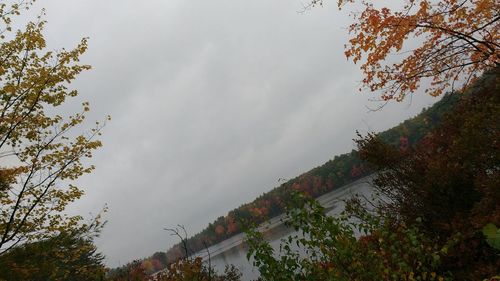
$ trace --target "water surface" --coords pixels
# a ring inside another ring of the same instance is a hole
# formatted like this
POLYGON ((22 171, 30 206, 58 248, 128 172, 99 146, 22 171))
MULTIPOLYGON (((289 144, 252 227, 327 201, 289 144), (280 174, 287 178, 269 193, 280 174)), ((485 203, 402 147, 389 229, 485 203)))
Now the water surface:
MULTIPOLYGON (((206 263, 210 263, 218 272, 223 272, 226 265, 233 264, 242 272, 244 281, 257 279, 258 275, 258 271, 247 258, 248 247, 244 241, 244 234, 239 234, 230 238, 208 248, 208 251, 202 251, 196 254, 202 257, 206 263), (210 252, 210 259, 207 253, 210 252)), ((355 194, 358 194, 370 198, 372 194, 372 188, 370 183, 372 178, 369 176, 354 182, 341 188, 332 191, 318 198, 319 203, 326 208, 327 214, 333 216, 337 215, 343 211, 345 206, 343 200, 348 199, 355 194)), ((268 240, 273 248, 278 252, 281 239, 298 233, 284 225, 282 221, 283 215, 272 218, 269 222, 260 225, 259 230, 265 233, 266 240, 268 240)))

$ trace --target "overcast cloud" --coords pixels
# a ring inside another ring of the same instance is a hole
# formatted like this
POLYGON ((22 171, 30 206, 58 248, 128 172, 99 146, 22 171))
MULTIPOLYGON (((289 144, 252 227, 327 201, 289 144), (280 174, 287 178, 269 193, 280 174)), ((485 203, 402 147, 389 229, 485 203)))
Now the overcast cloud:
POLYGON ((347 39, 346 28, 351 20, 345 11, 339 12, 334 1, 301 15, 297 13, 303 5, 297 0, 150 0, 146 1, 62 0, 39 0, 30 13, 39 13, 41 7, 46 7, 46 33, 50 49, 75 46, 82 37, 90 37, 90 47, 82 60, 94 67, 72 85, 80 91, 81 99, 91 102, 90 120, 102 120, 109 113, 113 120, 104 128, 103 146, 91 160, 97 167, 96 171, 78 181, 86 190, 86 196, 72 206, 71 211, 85 214, 98 212, 107 202, 109 210, 106 216, 108 223, 97 243, 105 255, 109 266, 117 266, 168 248, 178 241, 161 229, 183 223, 191 234, 199 232, 211 221, 276 186, 278 178, 291 178, 354 148, 352 141, 356 128, 362 132, 386 129, 417 113, 436 100, 416 94, 411 103, 390 104, 379 112, 368 112, 367 107, 376 107, 369 94, 357 92, 361 78, 359 69, 343 56, 343 47, 347 39))

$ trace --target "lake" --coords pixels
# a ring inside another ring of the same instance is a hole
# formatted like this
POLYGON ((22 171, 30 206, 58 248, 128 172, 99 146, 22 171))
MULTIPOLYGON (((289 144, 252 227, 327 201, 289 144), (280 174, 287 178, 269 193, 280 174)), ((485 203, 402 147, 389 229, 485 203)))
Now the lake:
MULTIPOLYGON (((213 267, 219 272, 223 272, 226 265, 231 264, 235 265, 243 274, 242 280, 254 280, 259 276, 258 271, 246 257, 247 251, 247 246, 244 242, 245 235, 243 233, 232 237, 208 248, 208 250, 201 251, 195 256, 201 256, 206 263, 210 262, 213 267), (210 252, 210 259, 208 254, 210 252)), ((372 188, 371 183, 372 177, 368 176, 352 183, 330 192, 317 198, 318 202, 327 210, 327 214, 333 216, 337 215, 344 210, 344 200, 349 198, 356 194, 370 198, 372 194, 372 188)), ((274 249, 279 249, 281 239, 297 233, 293 229, 287 228, 282 222, 284 215, 272 218, 266 223, 259 226, 259 230, 264 233, 266 238, 274 249)))

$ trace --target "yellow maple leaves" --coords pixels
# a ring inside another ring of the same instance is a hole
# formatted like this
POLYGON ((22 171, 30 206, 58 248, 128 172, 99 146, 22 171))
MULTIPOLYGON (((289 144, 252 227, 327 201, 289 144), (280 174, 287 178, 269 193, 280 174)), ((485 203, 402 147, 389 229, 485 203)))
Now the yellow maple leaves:
POLYGON ((0 162, 0 178, 2 185, 0 192, 0 254, 4 252, 18 243, 47 237, 65 229, 84 227, 79 216, 71 217, 64 214, 66 205, 82 196, 82 190, 68 183, 93 170, 95 166, 83 164, 82 159, 92 157, 92 151, 101 146, 101 142, 96 139, 102 127, 98 122, 94 128, 80 135, 74 133, 85 119, 85 112, 91 110, 87 102, 83 103, 81 112, 65 117, 57 114, 57 107, 78 94, 76 90, 69 89, 69 84, 81 72, 90 69, 90 66, 79 63, 79 57, 87 50, 87 41, 85 37, 73 50, 47 51, 43 31, 45 23, 40 17, 37 22, 29 22, 23 30, 11 32, 11 17, 19 14, 21 10, 29 6, 34 1, 20 1, 11 5, 0 3, 0 52, 0 162))

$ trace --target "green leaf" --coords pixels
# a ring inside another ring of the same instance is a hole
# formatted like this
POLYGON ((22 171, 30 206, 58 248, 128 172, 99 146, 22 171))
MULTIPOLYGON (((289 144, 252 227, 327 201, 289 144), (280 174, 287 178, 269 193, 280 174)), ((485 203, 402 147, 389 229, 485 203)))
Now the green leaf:
POLYGON ((482 231, 483 233, 486 237, 486 242, 492 247, 498 250, 500 250, 500 229, 497 228, 494 224, 490 223, 483 227, 482 231))

